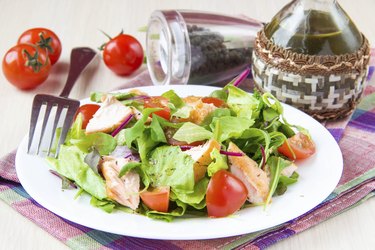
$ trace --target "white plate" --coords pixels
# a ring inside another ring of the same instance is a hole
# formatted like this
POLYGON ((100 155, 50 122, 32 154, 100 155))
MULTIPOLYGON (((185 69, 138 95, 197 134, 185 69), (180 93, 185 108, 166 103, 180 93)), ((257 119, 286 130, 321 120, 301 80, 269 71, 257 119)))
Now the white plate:
MULTIPOLYGON (((306 160, 298 163, 299 182, 290 186, 284 196, 274 197, 272 203, 265 211, 262 206, 243 209, 230 217, 217 219, 203 218, 176 219, 170 223, 150 219, 144 216, 117 211, 111 214, 106 213, 101 210, 90 205, 88 196, 82 196, 75 201, 74 197, 77 191, 62 191, 60 180, 49 172, 49 167, 43 158, 26 154, 27 142, 27 135, 23 140, 17 151, 16 160, 16 167, 18 176, 24 188, 36 201, 49 210, 62 217, 73 222, 92 228, 122 235, 156 239, 190 240, 197 239, 205 239, 225 237, 249 233, 272 227, 293 219, 309 211, 322 202, 335 188, 341 176, 343 165, 342 154, 336 142, 329 132, 318 122, 302 112, 284 104, 286 118, 290 123, 301 125, 309 130, 316 144, 317 151, 315 155, 306 160)), ((158 95, 170 89, 174 89, 178 95, 184 96, 193 94, 202 96, 210 93, 216 88, 203 86, 154 86, 138 88, 152 95, 158 95)))

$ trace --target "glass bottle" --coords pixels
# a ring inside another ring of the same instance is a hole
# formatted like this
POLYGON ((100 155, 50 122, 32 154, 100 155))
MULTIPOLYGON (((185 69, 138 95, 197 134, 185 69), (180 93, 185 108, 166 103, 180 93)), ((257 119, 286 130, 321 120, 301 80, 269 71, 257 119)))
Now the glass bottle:
POLYGON ((282 9, 265 28, 265 34, 271 41, 277 45, 290 50, 294 52, 312 55, 337 55, 355 52, 362 46, 362 35, 348 15, 340 6, 336 0, 299 0, 293 1, 282 9))
POLYGON ((364 88, 369 58, 369 45, 367 40, 336 0, 294 0, 281 9, 267 25, 258 33, 252 59, 252 65, 255 87, 264 92, 271 92, 280 100, 301 109, 319 120, 336 119, 349 115, 354 109, 360 98, 364 88))
POLYGON ((263 23, 247 18, 242 18, 207 12, 183 10, 156 10, 152 14, 149 20, 147 33, 146 46, 147 64, 152 81, 156 85, 179 84, 192 84, 217 85, 232 79, 250 65, 253 46, 257 32, 263 27, 263 23))

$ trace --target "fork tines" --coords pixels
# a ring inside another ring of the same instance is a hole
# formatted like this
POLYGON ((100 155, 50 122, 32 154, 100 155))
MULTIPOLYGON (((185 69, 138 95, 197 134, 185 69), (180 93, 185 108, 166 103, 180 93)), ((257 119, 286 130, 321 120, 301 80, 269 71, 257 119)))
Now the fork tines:
POLYGON ((46 152, 47 156, 49 156, 51 152, 51 148, 55 137, 55 133, 60 120, 61 115, 66 109, 66 113, 65 117, 62 117, 63 123, 61 133, 59 138, 56 138, 57 142, 57 147, 55 153, 55 157, 57 156, 59 151, 60 145, 64 142, 67 135, 69 129, 72 123, 74 116, 80 105, 80 101, 71 99, 54 96, 43 94, 37 94, 34 99, 33 103, 32 110, 29 133, 28 144, 28 154, 30 150, 37 125, 38 119, 42 106, 45 106, 45 110, 40 132, 39 138, 40 139, 36 141, 37 145, 36 154, 39 154, 42 141, 45 136, 47 124, 52 110, 56 106, 56 111, 53 123, 51 134, 47 137, 49 140, 48 144, 48 148, 46 152))

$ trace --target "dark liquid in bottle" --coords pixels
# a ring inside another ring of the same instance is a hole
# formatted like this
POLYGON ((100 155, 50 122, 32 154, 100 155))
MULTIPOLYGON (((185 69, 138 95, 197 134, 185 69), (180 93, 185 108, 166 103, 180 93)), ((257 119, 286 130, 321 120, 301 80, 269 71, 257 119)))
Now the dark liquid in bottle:
POLYGON ((361 47, 362 43, 362 36, 354 24, 345 13, 331 13, 314 10, 307 11, 304 11, 304 18, 297 16, 293 13, 287 16, 282 20, 277 16, 266 26, 265 31, 266 36, 274 43, 284 48, 292 50, 293 52, 311 55, 337 55, 349 53, 353 53, 361 47))

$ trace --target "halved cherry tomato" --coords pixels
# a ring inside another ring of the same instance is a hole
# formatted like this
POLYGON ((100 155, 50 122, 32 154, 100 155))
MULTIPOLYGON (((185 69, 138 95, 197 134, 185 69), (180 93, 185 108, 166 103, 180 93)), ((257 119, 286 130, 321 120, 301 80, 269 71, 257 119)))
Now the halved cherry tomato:
POLYGON ((304 159, 309 157, 315 153, 315 145, 313 141, 306 135, 300 132, 287 139, 287 142, 286 142, 278 148, 278 152, 282 154, 292 160, 304 159), (289 142, 290 148, 289 150, 288 144, 289 142))
POLYGON ((220 170, 213 175, 208 185, 206 196, 206 201, 208 213, 208 216, 213 217, 224 217, 229 215, 235 212, 240 209, 245 202, 247 198, 247 190, 244 184, 236 177, 231 173, 225 170, 220 170))
POLYGON ((29 44, 18 44, 8 50, 3 59, 2 68, 4 75, 10 83, 17 87, 21 89, 31 89, 36 87, 42 83, 48 78, 51 68, 51 64, 49 59, 45 51, 38 48, 37 46, 29 44))
POLYGON ((21 35, 18 40, 17 44, 25 43, 37 45, 40 48, 46 51, 50 59, 52 66, 56 63, 60 56, 61 55, 62 47, 61 43, 57 35, 52 31, 48 29, 44 28, 33 28, 28 30, 27 30, 23 33, 21 35))
POLYGON ((168 212, 169 202, 170 187, 158 187, 156 188, 150 189, 147 191, 141 192, 140 195, 142 201, 146 206, 152 210, 155 210, 161 212, 168 212))
POLYGON ((120 75, 129 75, 138 69, 142 65, 144 57, 143 49, 139 41, 132 36, 120 33, 121 34, 113 38, 111 38, 109 42, 104 45, 103 52, 103 59, 107 67, 117 74, 120 75))
POLYGON ((203 97, 201 100, 203 103, 212 104, 217 107, 223 107, 225 103, 224 101, 218 98, 212 97, 203 97))
POLYGON ((167 98, 160 96, 154 96, 144 100, 144 107, 147 108, 162 108, 162 110, 152 113, 151 116, 154 114, 159 116, 169 121, 171 116, 170 109, 167 105, 168 105, 169 101, 167 98))
POLYGON ((74 119, 76 118, 79 113, 81 113, 82 117, 82 129, 85 129, 88 123, 92 118, 93 116, 100 107, 100 105, 94 104, 87 104, 80 106, 76 114, 74 119))

